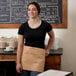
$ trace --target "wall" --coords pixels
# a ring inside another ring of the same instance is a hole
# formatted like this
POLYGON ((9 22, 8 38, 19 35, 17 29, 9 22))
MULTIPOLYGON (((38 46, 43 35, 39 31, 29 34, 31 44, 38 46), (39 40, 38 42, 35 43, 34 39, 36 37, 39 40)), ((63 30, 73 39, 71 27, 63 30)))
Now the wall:
POLYGON ((63 70, 72 71, 74 72, 74 76, 76 76, 76 66, 75 68, 76 64, 76 32, 75 34, 76 28, 76 9, 75 11, 76 4, 76 0, 68 0, 68 29, 55 29, 55 35, 60 38, 60 46, 63 47, 63 51, 62 60, 62 68, 63 70))
MULTIPOLYGON (((66 29, 54 29, 55 35, 56 38, 57 36, 60 40, 60 47, 64 48, 63 49, 62 62, 62 70, 70 71, 74 72, 74 76, 76 76, 76 66, 75 68, 76 64, 76 32, 75 34, 76 26, 76 9, 75 11, 76 4, 76 0, 68 0, 68 28, 66 29)), ((0 29, 0 36, 7 36, 8 37, 13 36, 17 36, 17 33, 18 29, 0 29)))
POLYGON ((17 33, 18 29, 0 29, 0 38, 2 36, 6 37, 17 36, 17 33))

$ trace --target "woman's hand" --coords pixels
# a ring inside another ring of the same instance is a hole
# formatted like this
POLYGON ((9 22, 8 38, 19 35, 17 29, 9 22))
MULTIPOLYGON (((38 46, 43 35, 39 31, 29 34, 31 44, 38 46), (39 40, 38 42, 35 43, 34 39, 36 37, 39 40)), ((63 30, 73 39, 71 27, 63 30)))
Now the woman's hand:
POLYGON ((49 51, 47 50, 45 50, 45 56, 48 56, 49 55, 49 51))
POLYGON ((20 72, 21 74, 22 68, 21 64, 17 64, 16 66, 16 70, 19 74, 20 72))

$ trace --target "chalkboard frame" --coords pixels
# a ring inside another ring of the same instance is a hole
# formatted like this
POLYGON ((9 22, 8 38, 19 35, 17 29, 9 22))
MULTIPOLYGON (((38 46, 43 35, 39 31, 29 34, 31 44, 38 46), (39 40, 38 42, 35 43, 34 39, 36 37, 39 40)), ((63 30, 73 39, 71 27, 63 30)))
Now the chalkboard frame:
POLYGON ((52 24, 53 28, 67 28, 68 27, 67 22, 67 2, 68 4, 67 0, 62 0, 62 23, 60 24, 52 24))
MULTIPOLYGON (((62 0, 62 23, 60 24, 51 24, 53 28, 67 28, 67 0, 62 0)), ((18 27, 22 24, 0 24, 0 28, 20 28, 18 27)))

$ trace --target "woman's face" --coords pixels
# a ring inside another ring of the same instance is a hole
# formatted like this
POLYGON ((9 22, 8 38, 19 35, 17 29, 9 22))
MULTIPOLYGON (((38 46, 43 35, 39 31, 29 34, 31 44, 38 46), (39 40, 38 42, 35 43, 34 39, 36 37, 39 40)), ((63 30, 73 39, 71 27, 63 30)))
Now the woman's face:
POLYGON ((35 5, 32 4, 28 6, 28 15, 30 18, 34 18, 38 17, 38 11, 35 5))

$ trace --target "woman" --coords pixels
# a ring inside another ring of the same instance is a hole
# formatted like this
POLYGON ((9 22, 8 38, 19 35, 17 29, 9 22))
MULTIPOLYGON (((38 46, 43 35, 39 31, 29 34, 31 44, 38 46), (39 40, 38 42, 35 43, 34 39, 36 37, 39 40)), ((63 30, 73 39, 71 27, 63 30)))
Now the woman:
MULTIPOLYGON (((42 64, 37 65, 38 66, 40 67, 36 67, 36 66, 35 64, 33 67, 33 64, 27 63, 28 61, 29 63, 31 58, 25 62, 24 62, 27 58, 31 57, 27 55, 28 53, 27 49, 30 48, 31 55, 33 50, 34 52, 39 49, 40 51, 37 53, 43 52, 41 53, 42 55, 42 56, 44 59, 46 54, 47 57, 48 55, 50 50, 53 44, 54 40, 54 34, 52 28, 52 26, 48 23, 47 22, 42 20, 39 18, 40 10, 40 5, 39 7, 38 3, 34 2, 30 2, 32 3, 29 3, 27 8, 28 10, 27 14, 28 13, 29 20, 21 25, 18 31, 18 42, 17 57, 17 63, 16 68, 17 72, 21 72, 22 74, 22 76, 35 76, 41 72, 43 71, 41 70, 43 67, 41 67, 45 64, 40 63, 42 64), (44 43, 46 34, 47 32, 49 36, 50 37, 48 43, 48 44, 45 49, 44 43), (32 67, 33 68, 28 70, 26 67, 29 65, 27 64, 31 64, 28 66, 32 66, 32 67), (25 53, 27 50, 27 54, 24 55, 24 51, 25 53), (37 68, 40 68, 41 68, 39 71, 39 69, 37 71, 37 68), (45 52, 45 56, 44 53, 44 51, 45 52)), ((31 62, 34 62, 32 61, 36 60, 38 59, 33 59, 31 62)), ((36 61, 35 61, 36 64, 40 62, 36 61)), ((36 54, 32 54, 34 55, 34 58, 36 58, 35 55, 36 54)), ((43 60, 42 59, 43 63, 45 63, 43 58, 43 60)))

